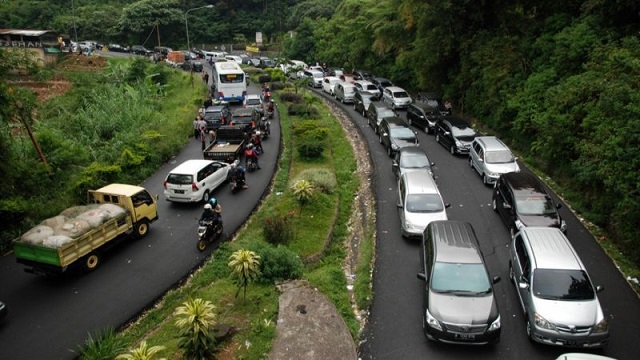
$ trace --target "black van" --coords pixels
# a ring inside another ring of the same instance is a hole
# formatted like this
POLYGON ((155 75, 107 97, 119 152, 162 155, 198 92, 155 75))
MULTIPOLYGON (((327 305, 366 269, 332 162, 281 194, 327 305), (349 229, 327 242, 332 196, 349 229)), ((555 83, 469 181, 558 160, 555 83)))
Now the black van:
POLYGON ((468 222, 444 220, 430 222, 423 234, 421 254, 422 272, 418 273, 418 278, 424 281, 423 320, 423 330, 429 340, 451 343, 470 344, 494 344, 499 342, 501 330, 501 320, 492 285, 500 281, 500 277, 490 278, 488 274, 474 229, 468 222))
POLYGON ((440 111, 435 107, 430 105, 425 102, 418 101, 409 105, 407 109, 407 120, 408 124, 418 127, 420 129, 424 130, 425 133, 432 133, 435 126, 436 122, 441 116, 440 111))

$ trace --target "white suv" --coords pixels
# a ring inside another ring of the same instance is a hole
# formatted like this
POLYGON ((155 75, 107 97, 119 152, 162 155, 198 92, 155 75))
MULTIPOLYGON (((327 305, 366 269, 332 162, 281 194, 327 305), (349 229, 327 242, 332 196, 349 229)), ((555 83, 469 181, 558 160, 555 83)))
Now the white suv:
POLYGON ((469 165, 480 174, 485 185, 490 184, 494 184, 501 175, 510 172, 519 172, 520 169, 517 163, 517 158, 513 156, 509 148, 500 140, 493 136, 482 136, 474 138, 469 153, 469 165))
POLYGON ((400 108, 407 108, 412 102, 410 95, 403 89, 399 87, 393 86, 388 87, 384 88, 382 97, 384 102, 388 103, 393 110, 400 108))
POLYGON ((174 202, 197 202, 201 201, 205 202, 209 201, 211 195, 216 188, 227 181, 230 165, 223 162, 207 160, 187 160, 169 172, 164 182, 164 195, 166 200, 174 202))

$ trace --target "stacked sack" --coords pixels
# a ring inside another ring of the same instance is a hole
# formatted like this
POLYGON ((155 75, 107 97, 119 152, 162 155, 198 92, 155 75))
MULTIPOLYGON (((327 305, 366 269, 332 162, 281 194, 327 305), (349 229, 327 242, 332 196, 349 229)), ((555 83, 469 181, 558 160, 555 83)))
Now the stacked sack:
POLYGON ((57 216, 47 219, 21 236, 20 241, 25 243, 53 248, 57 248, 74 241, 91 230, 96 229, 109 220, 115 218, 120 218, 126 216, 126 210, 117 205, 108 203, 99 205, 95 204, 83 206, 76 206, 66 209, 57 216))

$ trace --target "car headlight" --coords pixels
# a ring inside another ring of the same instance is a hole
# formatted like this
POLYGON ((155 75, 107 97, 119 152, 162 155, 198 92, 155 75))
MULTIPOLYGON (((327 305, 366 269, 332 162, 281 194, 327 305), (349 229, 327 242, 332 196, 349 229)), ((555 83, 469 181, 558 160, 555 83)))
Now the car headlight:
POLYGON ((606 319, 602 319, 601 321, 596 324, 593 328, 593 333, 600 333, 607 332, 608 330, 608 322, 606 319))
POLYGON ((521 229, 526 226, 519 220, 516 220, 515 223, 516 229, 520 230, 521 229))
POLYGON ((458 140, 455 140, 455 144, 457 148, 464 148, 464 144, 458 140))
POLYGON ((407 221, 405 219, 405 224, 407 229, 418 229, 420 228, 416 225, 418 224, 411 223, 413 222, 407 221))
POLYGON ((427 309, 426 311, 426 317, 427 323, 429 326, 438 330, 442 330, 442 327, 438 320, 433 317, 427 309))
POLYGON ((486 175, 489 177, 495 177, 495 178, 499 177, 499 174, 494 172, 486 172, 486 175))
POLYGON ((499 315, 498 315, 497 319, 489 326, 488 331, 494 331, 500 329, 501 325, 501 319, 499 315))
POLYGON ((556 326, 548 321, 537 313, 535 313, 534 316, 534 322, 536 326, 542 328, 550 330, 556 330, 556 326))

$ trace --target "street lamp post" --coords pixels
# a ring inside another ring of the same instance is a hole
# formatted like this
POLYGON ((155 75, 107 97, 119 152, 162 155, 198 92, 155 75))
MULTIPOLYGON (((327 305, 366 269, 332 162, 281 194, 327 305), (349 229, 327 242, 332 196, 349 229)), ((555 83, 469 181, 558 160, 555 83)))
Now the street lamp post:
POLYGON ((187 18, 188 13, 192 11, 201 9, 206 8, 212 8, 215 6, 211 4, 208 5, 194 8, 190 9, 185 12, 185 20, 186 34, 188 46, 189 56, 190 56, 192 50, 191 50, 189 37, 188 22, 188 16, 187 18))

